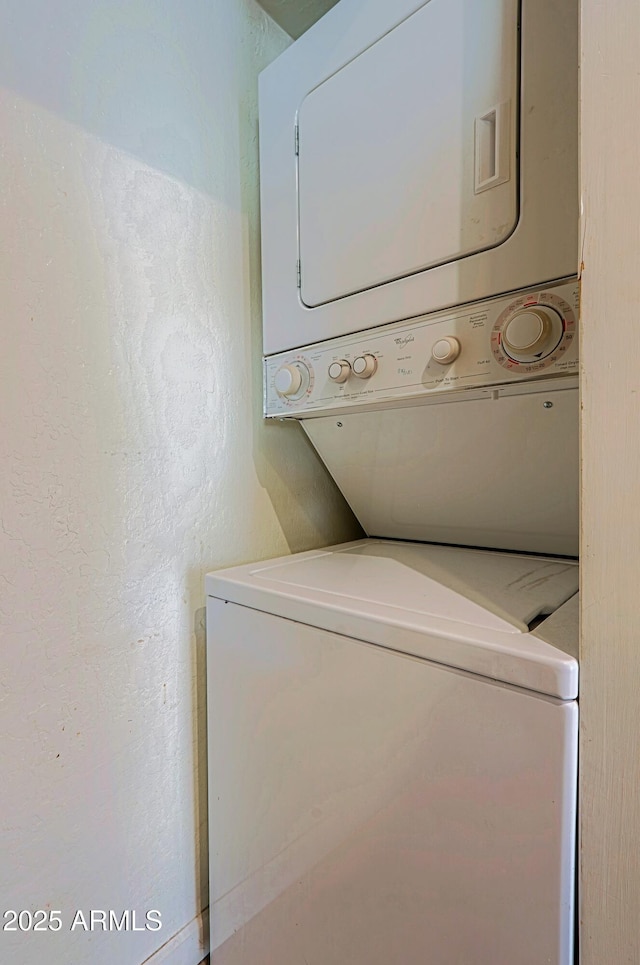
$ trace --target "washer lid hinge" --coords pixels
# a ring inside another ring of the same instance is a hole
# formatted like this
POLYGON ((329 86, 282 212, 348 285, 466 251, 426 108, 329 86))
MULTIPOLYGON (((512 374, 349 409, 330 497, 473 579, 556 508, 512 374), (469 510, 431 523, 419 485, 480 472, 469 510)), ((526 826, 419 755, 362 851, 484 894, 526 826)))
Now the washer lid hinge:
POLYGON ((299 154, 299 126, 297 123, 295 126, 295 155, 298 156, 299 154))
POLYGON ((297 288, 300 289, 301 287, 301 264, 300 260, 297 260, 296 265, 297 288))

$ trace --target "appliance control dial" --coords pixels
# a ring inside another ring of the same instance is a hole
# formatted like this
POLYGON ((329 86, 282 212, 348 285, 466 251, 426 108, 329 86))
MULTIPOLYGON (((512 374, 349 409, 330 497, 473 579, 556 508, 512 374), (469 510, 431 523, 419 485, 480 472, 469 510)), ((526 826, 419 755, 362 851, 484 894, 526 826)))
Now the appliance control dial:
POLYGON ((329 378, 336 383, 343 383, 347 381, 351 373, 351 367, 348 361, 342 359, 333 362, 329 365, 328 372, 329 378))
POLYGON ((437 362, 444 365, 453 362, 459 356, 461 349, 460 343, 457 338, 450 336, 439 339, 432 346, 432 358, 437 362))
POLYGON ((310 372, 306 365, 298 360, 292 363, 283 365, 276 371, 274 382, 278 395, 284 398, 292 398, 302 395, 308 387, 310 383, 310 372))
POLYGON ((353 373, 358 377, 362 379, 368 379, 376 372, 378 363, 376 357, 370 354, 365 354, 358 357, 353 361, 353 373))
POLYGON ((521 355, 532 355, 536 356, 540 353, 546 354, 554 348, 562 334, 562 320, 555 310, 546 306, 535 306, 515 313, 505 326, 502 340, 505 349, 510 356, 517 358, 521 355))
POLYGON ((577 334, 574 311, 568 303, 554 291, 545 291, 534 294, 525 294, 507 305, 494 323, 491 336, 491 345, 494 357, 500 365, 510 371, 530 374, 540 371, 560 362, 566 357, 577 334))

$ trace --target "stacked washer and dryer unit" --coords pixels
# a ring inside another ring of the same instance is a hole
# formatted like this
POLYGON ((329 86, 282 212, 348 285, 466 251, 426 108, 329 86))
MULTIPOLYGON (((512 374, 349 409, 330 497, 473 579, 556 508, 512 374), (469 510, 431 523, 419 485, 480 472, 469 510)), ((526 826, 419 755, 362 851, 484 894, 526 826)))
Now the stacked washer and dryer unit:
POLYGON ((263 73, 260 86, 264 320, 264 398, 266 418, 299 420, 368 535, 354 542, 208 575, 211 952, 213 965, 567 965, 574 961, 577 728, 578 513, 577 6, 574 0, 343 0, 263 73))

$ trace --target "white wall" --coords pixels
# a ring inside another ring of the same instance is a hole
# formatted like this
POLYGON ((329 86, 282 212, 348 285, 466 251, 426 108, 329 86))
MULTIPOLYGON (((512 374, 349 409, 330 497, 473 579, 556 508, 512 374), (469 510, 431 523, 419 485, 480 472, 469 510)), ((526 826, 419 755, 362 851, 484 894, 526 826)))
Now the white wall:
POLYGON ((199 961, 200 911, 207 904, 203 575, 208 569, 357 536, 353 519, 297 426, 261 424, 259 265, 258 261, 256 75, 289 41, 251 0, 24 0, 0 4, 0 194, 2 213, 0 329, 0 742, 3 774, 0 795, 0 909, 60 909, 61 933, 0 932, 0 962, 24 965, 137 965, 186 926, 178 942, 154 960, 187 964, 199 961), (126 909, 162 911, 161 932, 113 933, 69 931, 75 910, 126 909))
POLYGON ((620 0, 606 5, 599 0, 582 0, 581 115, 581 169, 583 202, 582 353, 582 401, 583 405, 581 721, 582 965, 621 965, 640 961, 640 756, 637 749, 640 721, 640 227, 640 75, 638 68, 640 5, 636 0, 620 0))

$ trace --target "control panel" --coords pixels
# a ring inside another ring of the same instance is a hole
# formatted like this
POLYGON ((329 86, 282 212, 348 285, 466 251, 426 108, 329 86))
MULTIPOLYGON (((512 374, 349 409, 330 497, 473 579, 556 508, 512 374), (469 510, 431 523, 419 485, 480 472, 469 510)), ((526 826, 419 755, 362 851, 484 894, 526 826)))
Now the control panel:
POLYGON ((538 289, 395 323, 266 358, 264 362, 265 415, 305 417, 348 406, 398 402, 418 396, 431 397, 449 393, 578 373, 578 343, 577 324, 579 289, 576 280, 544 289, 538 289))

